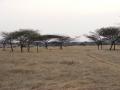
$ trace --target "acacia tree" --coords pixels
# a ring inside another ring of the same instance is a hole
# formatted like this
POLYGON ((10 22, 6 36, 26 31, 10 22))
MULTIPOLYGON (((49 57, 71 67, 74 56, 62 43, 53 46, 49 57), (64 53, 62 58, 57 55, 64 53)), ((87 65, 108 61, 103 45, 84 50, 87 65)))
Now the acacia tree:
POLYGON ((91 34, 89 35, 85 35, 86 37, 95 42, 98 48, 99 51, 100 47, 102 51, 103 39, 99 33, 98 31, 94 31, 96 32, 91 32, 91 34))
POLYGON ((112 47, 115 51, 116 47, 116 43, 120 38, 120 29, 116 27, 109 27, 105 28, 102 28, 98 30, 99 34, 104 37, 108 40, 110 41, 111 45, 110 46, 110 50, 112 50, 112 47), (113 46, 114 46, 114 47, 113 48, 113 46))
POLYGON ((41 39, 44 43, 46 49, 48 49, 48 44, 49 40, 60 37, 57 35, 42 35, 41 37, 43 38, 41 39))
POLYGON ((32 42, 40 37, 40 34, 36 31, 28 29, 21 29, 18 31, 11 32, 9 33, 5 33, 3 34, 7 42, 8 39, 9 41, 11 46, 11 50, 13 51, 12 42, 12 40, 16 40, 19 41, 19 45, 20 45, 21 52, 23 52, 23 47, 27 46, 28 53, 30 50, 30 45, 32 42))
POLYGON ((1 41, 2 47, 4 52, 6 49, 6 44, 7 44, 5 39, 3 38, 1 41))
POLYGON ((52 39, 58 39, 59 43, 58 43, 60 47, 60 49, 64 49, 62 47, 64 42, 69 41, 70 41, 70 37, 65 36, 61 35, 43 35, 41 36, 42 38, 43 43, 44 41, 45 47, 47 50, 48 48, 48 41, 52 39))
POLYGON ((3 42, 2 40, 3 48, 4 51, 7 43, 10 44, 11 50, 13 53, 13 47, 12 43, 14 36, 13 37, 12 33, 2 32, 3 42))
POLYGON ((15 32, 16 34, 16 39, 20 41, 21 51, 22 53, 22 49, 26 44, 28 52, 30 52, 30 44, 32 44, 32 42, 39 39, 40 35, 38 32, 38 31, 31 30, 27 29, 20 29, 20 30, 15 32))
POLYGON ((63 49, 63 45, 65 42, 69 42, 73 40, 73 39, 67 36, 61 36, 57 39, 61 42, 59 44, 61 51, 63 49))

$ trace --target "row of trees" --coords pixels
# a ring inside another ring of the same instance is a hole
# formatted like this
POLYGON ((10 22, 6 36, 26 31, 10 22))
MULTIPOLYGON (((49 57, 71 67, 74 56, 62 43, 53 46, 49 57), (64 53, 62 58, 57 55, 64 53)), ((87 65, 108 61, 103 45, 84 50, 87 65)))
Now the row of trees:
POLYGON ((2 32, 2 38, 3 36, 2 42, 3 46, 3 50, 5 50, 6 46, 6 44, 9 44, 11 48, 12 53, 14 50, 13 45, 13 41, 19 42, 17 43, 20 48, 21 52, 23 52, 23 48, 26 47, 27 47, 27 51, 30 52, 30 46, 31 44, 35 44, 37 47, 37 51, 38 53, 39 43, 40 45, 39 41, 40 42, 44 43, 45 48, 47 49, 48 47, 48 41, 51 39, 56 39, 58 40, 58 44, 60 47, 61 50, 63 48, 63 44, 64 42, 68 42, 73 39, 67 36, 59 35, 41 35, 38 31, 25 29, 20 29, 20 30, 7 33, 8 32, 2 32))
MULTIPOLYGON (((63 45, 65 42, 69 42, 75 39, 67 36, 59 35, 41 35, 38 31, 26 29, 20 29, 20 30, 7 33, 8 32, 2 32, 2 38, 3 36, 2 42, 3 46, 3 50, 5 50, 6 46, 6 44, 9 44, 11 48, 12 53, 14 51, 13 44, 14 40, 15 41, 19 42, 17 43, 20 48, 21 52, 23 52, 23 48, 26 47, 28 52, 30 52, 30 47, 31 49, 30 45, 36 45, 37 49, 37 53, 38 51, 38 49, 41 41, 43 43, 46 49, 48 49, 48 44, 49 40, 53 39, 57 39, 58 40, 57 45, 61 48, 59 49, 63 49, 63 45)), ((107 42, 108 43, 110 44, 110 48, 108 49, 113 50, 111 49, 115 50, 116 49, 116 45, 119 41, 120 43, 120 28, 116 27, 105 27, 107 28, 102 28, 95 30, 97 31, 92 32, 91 31, 89 35, 85 35, 86 37, 95 42, 98 47, 98 49, 102 49, 103 44, 107 42)))
POLYGON ((108 49, 113 50, 111 49, 115 50, 116 49, 116 45, 120 40, 120 28, 118 27, 105 27, 107 28, 102 28, 98 29, 94 32, 90 32, 90 34, 89 35, 85 35, 86 37, 95 42, 98 47, 98 49, 102 49, 102 47, 103 43, 108 42, 110 44, 110 48, 108 49))

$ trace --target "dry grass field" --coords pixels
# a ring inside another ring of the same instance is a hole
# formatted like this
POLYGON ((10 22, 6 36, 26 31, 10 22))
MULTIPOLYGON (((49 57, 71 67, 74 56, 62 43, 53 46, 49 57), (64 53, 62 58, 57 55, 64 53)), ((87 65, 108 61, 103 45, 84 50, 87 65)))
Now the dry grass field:
POLYGON ((38 54, 34 48, 29 54, 25 51, 22 53, 20 53, 20 50, 16 49, 17 50, 13 53, 12 54, 9 50, 5 51, 0 50, 0 90, 120 90, 120 52, 118 49, 117 51, 101 50, 98 51, 94 46, 82 46, 78 47, 67 47, 62 50, 60 50, 57 48, 51 48, 47 50, 43 48, 39 48, 39 52, 38 54))

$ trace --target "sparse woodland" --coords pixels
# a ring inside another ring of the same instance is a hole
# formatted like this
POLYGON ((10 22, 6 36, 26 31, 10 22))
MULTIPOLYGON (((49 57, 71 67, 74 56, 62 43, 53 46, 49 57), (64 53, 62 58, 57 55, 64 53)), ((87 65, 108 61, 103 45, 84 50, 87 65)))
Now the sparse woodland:
POLYGON ((26 29, 28 30, 24 29, 20 29, 20 30, 12 32, 6 33, 8 32, 2 32, 2 34, 1 34, 3 38, 1 41, 1 43, 3 47, 3 51, 5 51, 6 47, 6 45, 10 45, 11 50, 13 53, 14 49, 13 45, 14 41, 15 43, 18 47, 20 47, 21 52, 23 52, 23 48, 27 48, 27 51, 30 52, 31 45, 33 45, 37 47, 37 51, 38 53, 38 49, 41 43, 42 43, 45 48, 48 49, 48 44, 49 40, 53 39, 57 39, 58 40, 54 43, 58 44, 56 45, 59 46, 62 51, 63 47, 63 44, 66 42, 68 42, 72 40, 73 39, 67 36, 59 35, 41 35, 38 31, 32 30, 26 29))
POLYGON ((100 49, 102 49, 103 43, 108 43, 109 46, 110 44, 110 48, 108 49, 113 50, 111 49, 116 50, 116 44, 119 44, 120 40, 120 28, 114 27, 105 27, 107 28, 102 28, 95 30, 97 31, 92 32, 91 31, 89 35, 86 35, 86 37, 95 42, 98 47, 98 51, 100 49))
MULTIPOLYGON (((62 51, 64 44, 64 43, 68 43, 73 40, 75 39, 68 36, 62 35, 42 35, 36 30, 25 29, 21 29, 16 31, 10 32, 2 32, 1 35, 3 38, 1 41, 2 47, 4 52, 6 49, 6 45, 9 45, 11 49, 12 52, 14 52, 14 45, 12 44, 16 44, 16 47, 20 47, 20 51, 23 52, 23 48, 27 48, 27 51, 30 52, 30 50, 31 46, 32 46, 36 47, 36 51, 39 52, 39 46, 44 46, 47 50, 49 45, 48 44, 51 39, 55 39, 57 40, 52 43, 56 46, 59 46, 62 51)), ((116 27, 103 27, 105 28, 101 28, 96 30, 92 32, 90 32, 90 34, 84 36, 88 38, 97 45, 98 49, 98 50, 103 49, 103 45, 110 45, 109 50, 116 50, 116 45, 118 45, 120 41, 120 28, 116 27)))
POLYGON ((92 45, 85 46, 72 46, 66 47, 65 43, 69 43, 75 39, 68 36, 58 35, 42 35, 38 32, 39 31, 22 29, 20 30, 7 33, 8 32, 2 32, 1 34, 3 38, 1 41, 2 47, 0 50, 0 90, 120 90, 120 56, 119 54, 120 50, 116 50, 117 49, 119 44, 120 32, 119 28, 113 27, 107 27, 109 28, 104 28, 98 29, 93 32, 91 32, 87 35, 84 35, 91 40, 93 41, 90 41, 96 45, 95 47, 92 43, 92 45), (55 39, 55 40, 51 45, 50 40, 55 39), (98 51, 96 48, 97 45, 98 51), (10 53, 10 52, 14 52, 15 53, 10 53), (56 45, 58 49, 56 49, 56 45))

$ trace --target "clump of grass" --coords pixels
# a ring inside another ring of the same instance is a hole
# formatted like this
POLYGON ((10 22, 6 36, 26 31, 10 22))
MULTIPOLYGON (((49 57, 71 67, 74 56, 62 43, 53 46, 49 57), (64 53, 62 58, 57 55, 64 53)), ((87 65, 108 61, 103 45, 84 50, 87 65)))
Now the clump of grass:
POLYGON ((14 69, 9 71, 12 73, 18 73, 25 74, 30 73, 34 73, 34 71, 32 70, 20 69, 14 69))
POLYGON ((45 61, 42 63, 47 64, 57 64, 57 61, 45 61))
POLYGON ((71 65, 75 64, 76 63, 72 60, 73 61, 61 61, 60 64, 71 65))

